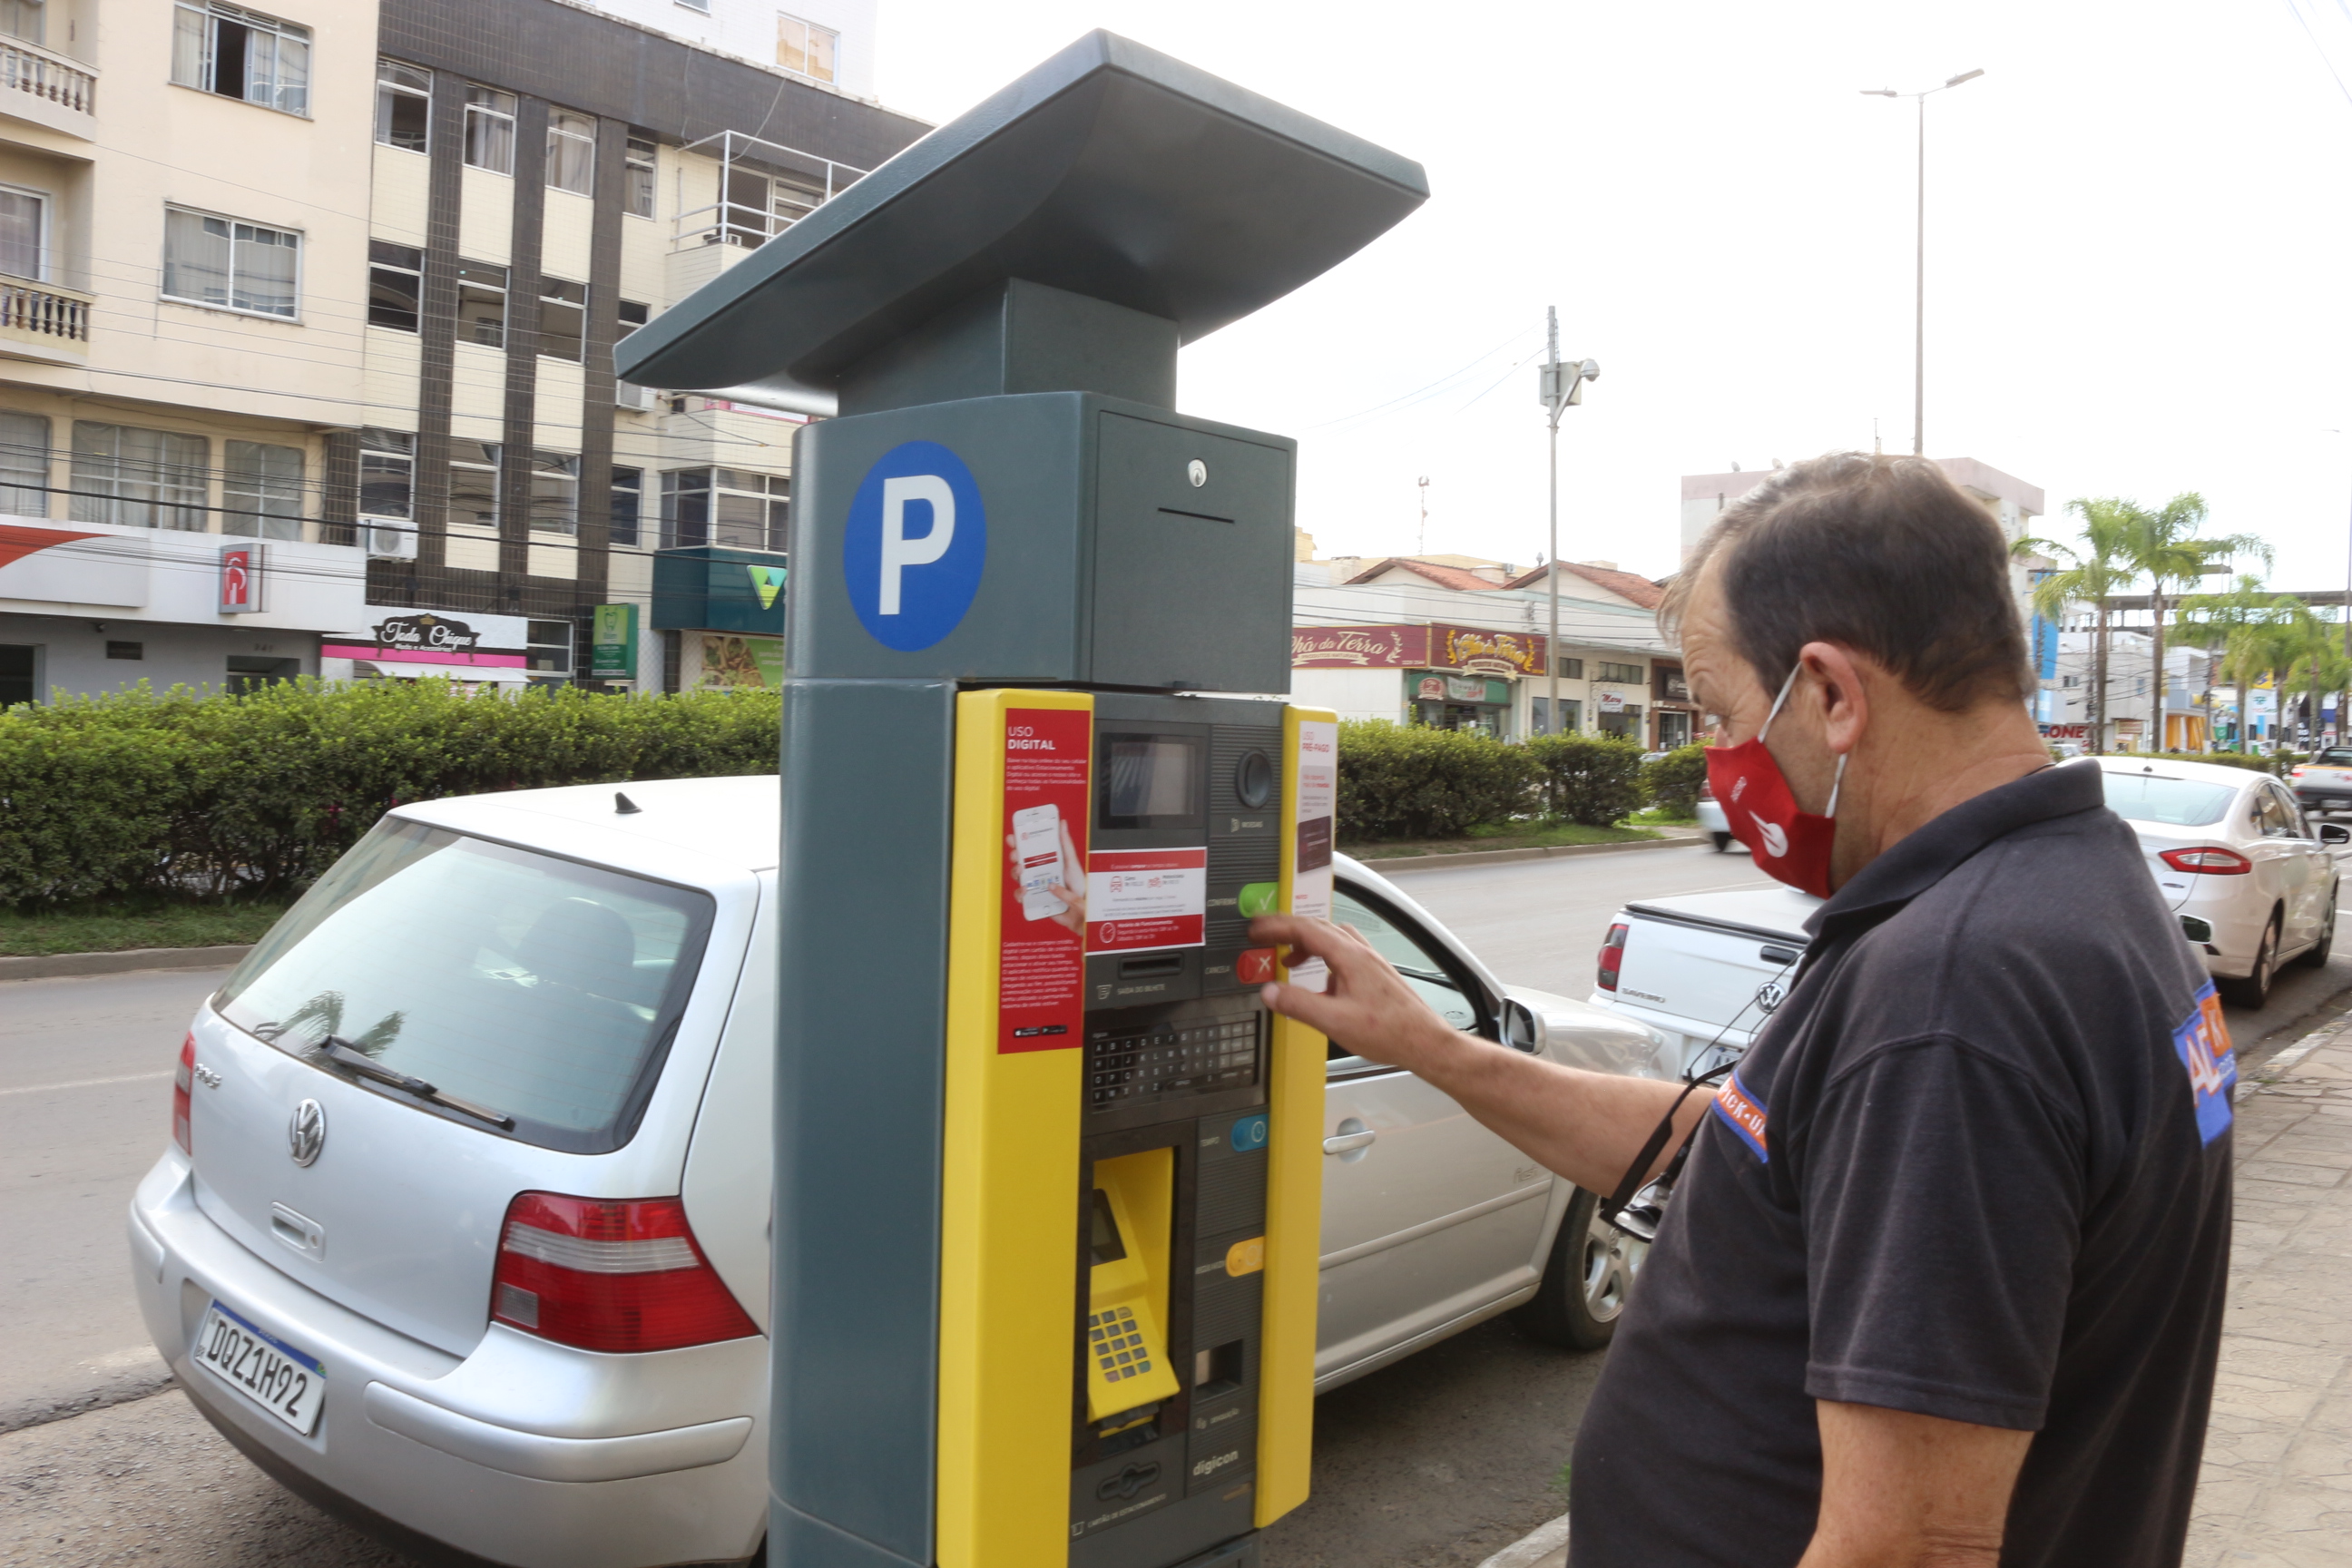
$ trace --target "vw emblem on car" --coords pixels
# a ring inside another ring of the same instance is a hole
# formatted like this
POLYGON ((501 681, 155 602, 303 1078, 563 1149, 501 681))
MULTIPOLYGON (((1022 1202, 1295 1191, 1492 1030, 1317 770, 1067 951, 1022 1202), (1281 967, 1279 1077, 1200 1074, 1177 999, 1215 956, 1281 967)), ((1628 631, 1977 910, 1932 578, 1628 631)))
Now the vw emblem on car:
POLYGON ((289 1154, 298 1166, 308 1167, 314 1163, 321 1152, 326 1134, 326 1121, 322 1108, 317 1100, 306 1098, 294 1109, 288 1126, 289 1154))
POLYGON ((1767 981, 1759 986, 1755 996, 1755 1004, 1760 1012, 1768 1015, 1774 1011, 1786 997, 1786 990, 1779 981, 1767 981))

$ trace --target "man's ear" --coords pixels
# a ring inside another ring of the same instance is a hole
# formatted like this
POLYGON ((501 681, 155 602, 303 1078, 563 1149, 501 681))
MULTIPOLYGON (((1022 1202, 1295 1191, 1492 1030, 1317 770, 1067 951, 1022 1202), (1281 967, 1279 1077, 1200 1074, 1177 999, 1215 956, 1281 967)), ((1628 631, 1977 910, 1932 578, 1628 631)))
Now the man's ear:
POLYGON ((1868 727, 1871 703, 1870 690, 1862 663, 1846 647, 1828 642, 1811 642, 1801 648, 1799 660, 1809 679, 1817 685, 1822 710, 1825 742, 1832 752, 1844 756, 1854 750, 1868 727))

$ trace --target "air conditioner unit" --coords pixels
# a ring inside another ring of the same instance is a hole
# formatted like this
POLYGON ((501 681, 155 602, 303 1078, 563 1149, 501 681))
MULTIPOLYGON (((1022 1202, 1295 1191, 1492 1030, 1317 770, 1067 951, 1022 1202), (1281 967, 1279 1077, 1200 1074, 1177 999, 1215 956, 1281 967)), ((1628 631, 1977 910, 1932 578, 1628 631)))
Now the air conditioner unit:
POLYGON ((399 560, 415 560, 417 554, 416 535, 412 526, 402 524, 363 521, 359 524, 362 544, 369 556, 399 560))
POLYGON ((654 389, 620 380, 615 386, 615 405, 619 409, 636 411, 652 411, 656 407, 657 397, 654 389))

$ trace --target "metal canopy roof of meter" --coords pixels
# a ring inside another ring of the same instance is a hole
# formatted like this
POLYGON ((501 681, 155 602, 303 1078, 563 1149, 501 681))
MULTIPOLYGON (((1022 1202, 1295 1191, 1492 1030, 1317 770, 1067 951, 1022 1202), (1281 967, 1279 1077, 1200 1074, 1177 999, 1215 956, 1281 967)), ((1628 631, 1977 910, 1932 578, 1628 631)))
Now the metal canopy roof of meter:
POLYGON ((976 291, 1018 278, 1172 320, 1187 343, 1251 313, 1338 264, 1404 217, 1429 195, 1421 165, 1140 45, 1100 30, 1085 37, 950 124, 934 131, 615 346, 617 374, 636 384, 735 393, 748 399, 827 413, 842 371, 976 291))

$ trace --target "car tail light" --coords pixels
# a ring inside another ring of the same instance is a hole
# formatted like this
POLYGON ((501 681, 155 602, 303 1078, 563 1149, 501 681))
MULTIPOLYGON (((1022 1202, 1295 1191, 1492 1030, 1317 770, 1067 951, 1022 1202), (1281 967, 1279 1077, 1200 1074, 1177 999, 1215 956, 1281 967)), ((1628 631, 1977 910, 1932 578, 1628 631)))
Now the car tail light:
POLYGON ((2252 861, 2235 851, 2221 847, 2199 847, 2162 851, 2159 857, 2165 864, 2179 871, 2216 875, 2247 874, 2252 870, 2252 861))
POLYGON ((1713 801, 1715 797, 1709 782, 1702 780, 1697 789, 1696 799, 1706 801, 1713 801))
POLYGON ((555 1342, 590 1351, 621 1352, 652 1352, 750 1336, 759 1331, 700 1251, 677 1197, 606 1201, 530 1191, 515 1196, 507 1211, 493 1280, 491 1319, 555 1342))
POLYGON ((2289 776, 2295 779, 2299 779, 2303 776, 2306 770, 2304 765, 2294 765, 2289 771, 2289 776))
POLYGON ((1599 989, 1614 992, 1618 987, 1618 979, 1629 928, 1626 922, 1615 922, 1610 927, 1600 952, 1597 982, 1599 989))
POLYGON ((184 1041, 173 1077, 172 1131, 173 1141, 182 1152, 192 1156, 192 1105, 191 1097, 195 1062, 195 1043, 191 1031, 184 1041))

